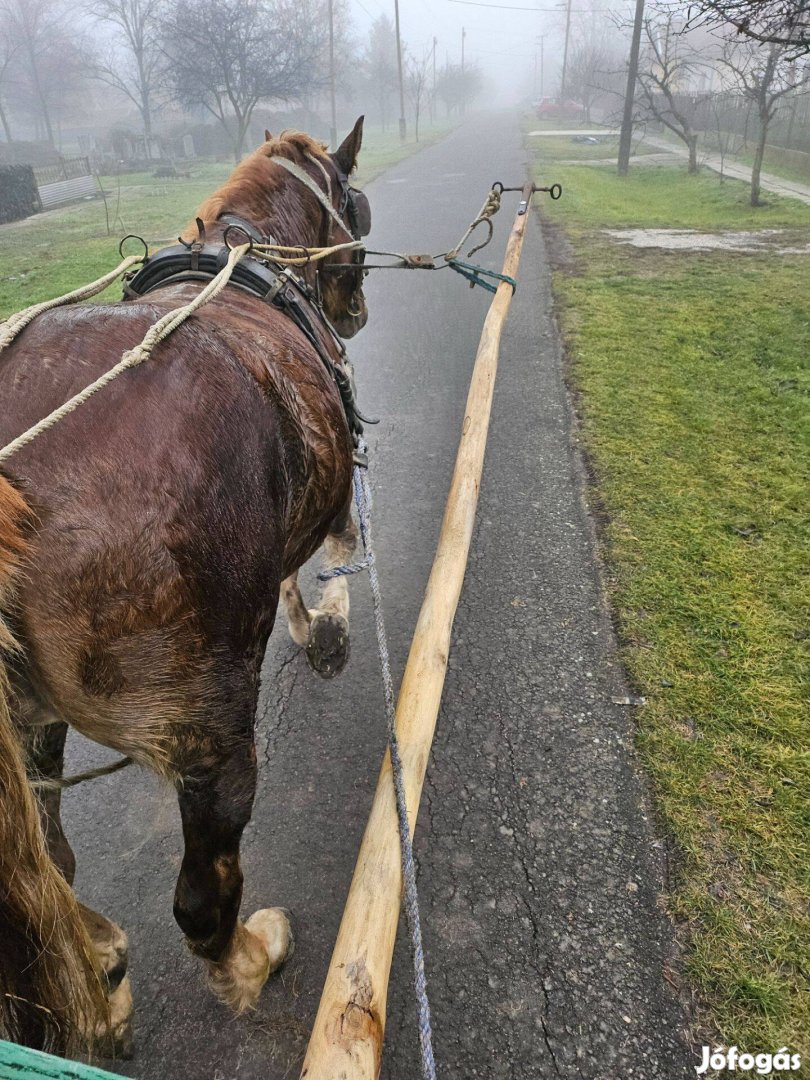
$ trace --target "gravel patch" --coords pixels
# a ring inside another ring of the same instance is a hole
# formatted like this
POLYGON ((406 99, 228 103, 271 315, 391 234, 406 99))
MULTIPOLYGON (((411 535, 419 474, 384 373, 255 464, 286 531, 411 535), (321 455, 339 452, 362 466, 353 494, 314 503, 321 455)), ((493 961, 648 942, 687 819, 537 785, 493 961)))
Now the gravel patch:
POLYGON ((810 241, 795 243, 795 236, 786 237, 784 230, 730 231, 713 233, 676 229, 622 229, 602 231, 619 242, 641 248, 655 248, 671 250, 699 251, 720 250, 754 254, 769 253, 781 255, 796 254, 810 255, 810 241))

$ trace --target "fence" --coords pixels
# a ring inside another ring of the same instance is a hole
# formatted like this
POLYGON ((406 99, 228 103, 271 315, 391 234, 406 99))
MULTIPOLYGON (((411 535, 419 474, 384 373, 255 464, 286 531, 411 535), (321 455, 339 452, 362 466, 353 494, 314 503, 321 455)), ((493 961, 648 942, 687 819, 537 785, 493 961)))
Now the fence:
POLYGON ((56 164, 34 168, 42 209, 46 210, 85 197, 92 196, 96 191, 96 183, 87 157, 66 159, 56 164))
POLYGON ((57 163, 33 168, 37 186, 46 186, 54 183, 78 179, 84 176, 92 175, 88 157, 80 157, 71 159, 64 159, 57 163))
MULTIPOLYGON (((676 94, 676 106, 690 118, 693 128, 700 131, 715 132, 719 130, 737 136, 745 146, 753 146, 757 141, 760 130, 760 122, 753 102, 740 94, 731 92, 718 94, 676 94)), ((795 93, 787 95, 779 101, 775 115, 768 128, 768 143, 776 147, 808 153, 810 149, 810 95, 795 93)))

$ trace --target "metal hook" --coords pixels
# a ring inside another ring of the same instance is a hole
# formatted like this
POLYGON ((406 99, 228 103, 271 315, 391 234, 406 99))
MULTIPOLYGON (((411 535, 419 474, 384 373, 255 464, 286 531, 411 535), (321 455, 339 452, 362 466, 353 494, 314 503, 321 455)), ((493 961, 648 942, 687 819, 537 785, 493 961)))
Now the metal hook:
POLYGON ((243 246, 245 242, 249 243, 248 253, 252 252, 254 245, 254 240, 240 225, 232 224, 227 226, 223 234, 223 242, 230 252, 236 247, 243 246), (229 235, 232 230, 246 237, 246 241, 236 242, 232 243, 229 240, 229 235))
POLYGON ((137 234, 128 234, 120 241, 118 249, 119 254, 122 259, 126 257, 124 254, 123 248, 126 241, 131 239, 139 241, 143 246, 144 252, 143 257, 145 260, 148 256, 148 246, 145 240, 137 234))

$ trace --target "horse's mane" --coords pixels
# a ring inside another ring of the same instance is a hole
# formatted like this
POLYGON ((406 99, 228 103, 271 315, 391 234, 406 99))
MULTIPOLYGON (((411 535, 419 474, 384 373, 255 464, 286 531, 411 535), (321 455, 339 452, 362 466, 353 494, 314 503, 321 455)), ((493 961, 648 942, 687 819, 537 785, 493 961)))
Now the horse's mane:
POLYGON ((279 169, 271 165, 270 158, 276 156, 286 158, 300 164, 306 160, 307 154, 324 159, 328 156, 326 145, 305 133, 294 130, 285 130, 276 138, 271 138, 238 164, 224 185, 207 198, 198 209, 197 216, 207 223, 216 221, 222 213, 235 206, 266 205, 267 195, 284 184, 284 176, 279 169))

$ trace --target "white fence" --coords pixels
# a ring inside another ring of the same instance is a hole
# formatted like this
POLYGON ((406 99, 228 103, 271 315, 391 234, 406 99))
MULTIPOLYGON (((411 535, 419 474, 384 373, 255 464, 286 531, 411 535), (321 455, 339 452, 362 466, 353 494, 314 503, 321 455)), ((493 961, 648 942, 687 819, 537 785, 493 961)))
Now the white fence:
POLYGON ((86 197, 94 195, 98 189, 87 158, 77 158, 63 161, 56 165, 40 167, 34 169, 41 206, 45 210, 86 197))

